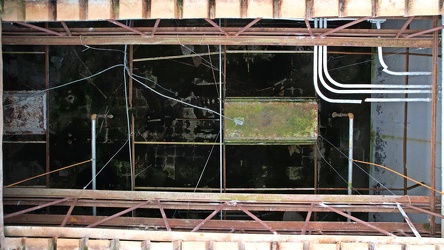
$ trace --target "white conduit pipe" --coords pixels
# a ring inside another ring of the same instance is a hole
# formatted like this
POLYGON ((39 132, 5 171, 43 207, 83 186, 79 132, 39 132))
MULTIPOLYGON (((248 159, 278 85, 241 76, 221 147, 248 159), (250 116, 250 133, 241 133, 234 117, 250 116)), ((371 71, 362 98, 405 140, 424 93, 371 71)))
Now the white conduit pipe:
POLYGON ((319 49, 319 66, 318 64, 319 70, 319 78, 321 82, 321 83, 328 91, 339 94, 406 94, 406 93, 410 94, 427 93, 431 93, 431 90, 407 90, 403 89, 389 90, 371 90, 365 89, 341 90, 333 88, 327 84, 323 77, 323 72, 321 62, 322 64, 322 55, 323 47, 325 46, 320 46, 319 49))
MULTIPOLYGON (((441 32, 441 191, 444 191, 444 144, 443 146, 444 140, 444 87, 444 29, 442 29, 441 32)), ((444 238, 444 221, 442 218, 441 221, 441 237, 444 238)), ((444 206, 444 198, 442 195, 441 197, 441 208, 443 208, 444 206)), ((444 15, 441 15, 441 23, 444 27, 444 15)), ((441 209, 441 214, 444 215, 444 209, 441 209)))
POLYGON ((415 88, 419 88, 430 89, 432 85, 406 85, 384 84, 346 84, 340 83, 334 80, 331 76, 328 71, 327 62, 327 46, 324 46, 323 59, 323 70, 326 77, 332 84, 338 87, 343 88, 355 88, 353 89, 362 88, 394 88, 398 89, 415 88))
MULTIPOLYGON (((427 75, 431 75, 431 72, 396 72, 389 70, 387 65, 386 64, 383 59, 382 52, 382 47, 378 47, 378 58, 380 63, 383 68, 383 71, 388 74, 392 75, 401 76, 416 76, 427 75)), ((377 29, 380 29, 382 20, 374 20, 374 21, 376 25, 377 29)))
POLYGON ((322 99, 330 103, 342 103, 357 104, 361 104, 362 102, 361 100, 341 99, 333 99, 329 98, 322 94, 322 93, 319 88, 318 83, 318 74, 317 70, 318 66, 317 54, 318 46, 314 46, 314 52, 313 71, 313 81, 315 90, 318 96, 322 99))
MULTIPOLYGON (((318 96, 325 101, 329 102, 330 103, 341 103, 356 104, 360 104, 363 102, 360 100, 340 99, 332 99, 325 96, 320 90, 318 84, 318 69, 317 71, 318 65, 318 57, 317 53, 318 49, 318 46, 314 46, 313 68, 313 82, 315 90, 318 96)), ((314 18, 314 28, 318 28, 318 19, 314 18)))
POLYGON ((430 102, 431 100, 431 98, 367 98, 363 101, 368 102, 430 102))

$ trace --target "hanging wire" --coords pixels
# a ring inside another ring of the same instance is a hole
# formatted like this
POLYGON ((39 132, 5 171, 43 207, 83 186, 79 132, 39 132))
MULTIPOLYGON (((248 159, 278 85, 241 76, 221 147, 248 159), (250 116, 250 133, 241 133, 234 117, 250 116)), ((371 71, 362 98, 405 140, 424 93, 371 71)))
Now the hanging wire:
POLYGON ((83 190, 87 188, 97 177, 105 168, 115 157, 125 146, 129 141, 127 140, 117 151, 106 163, 97 173, 83 188, 83 190))
MULTIPOLYGON (((319 146, 317 145, 316 147, 319 153, 319 154, 324 161, 329 166, 347 185, 348 186, 349 184, 335 168, 327 161, 321 152, 319 146)), ((352 186, 350 187, 360 195, 362 195, 359 191, 352 186)))
MULTIPOLYGON (((356 166, 362 171, 366 174, 372 179, 378 183, 378 184, 389 192, 393 195, 397 195, 394 193, 384 185, 371 175, 361 167, 358 164, 354 163, 352 163, 356 166)), ((324 140, 328 143, 341 154, 348 159, 348 156, 345 154, 332 143, 324 137, 320 135, 318 135, 320 138, 324 140)))
MULTIPOLYGON (((198 187, 202 177, 204 173, 210 159, 213 151, 216 144, 213 144, 209 154, 208 156, 205 164, 198 180, 195 187, 193 192, 197 192, 196 191, 198 187)), ((216 137, 215 141, 216 143, 220 134, 220 132, 219 132, 216 137)))
MULTIPOLYGON (((128 97, 127 82, 126 72, 127 64, 127 46, 125 43, 124 56, 124 65, 123 72, 124 86, 125 102, 126 110, 127 126, 127 130, 128 142, 130 142, 131 142, 131 128, 130 124, 129 105, 128 97)), ((132 144, 128 143, 129 157, 130 172, 131 180, 131 190, 133 190, 134 185, 132 175, 133 177, 132 152, 132 144)))
POLYGON ((218 112, 205 107, 202 107, 194 105, 190 103, 185 102, 179 99, 174 98, 163 94, 155 90, 137 79, 131 75, 128 68, 126 67, 128 75, 135 81, 137 82, 154 93, 160 96, 171 100, 188 106, 199 109, 204 110, 211 113, 221 116, 229 120, 231 120, 238 125, 243 125, 244 121, 235 118, 231 118, 223 115, 218 112))
POLYGON ((353 159, 354 162, 366 164, 375 166, 381 168, 382 168, 398 175, 411 181, 428 189, 440 193, 438 194, 444 195, 444 192, 442 192, 427 185, 412 178, 398 172, 388 167, 378 164, 364 161, 358 160, 353 159))

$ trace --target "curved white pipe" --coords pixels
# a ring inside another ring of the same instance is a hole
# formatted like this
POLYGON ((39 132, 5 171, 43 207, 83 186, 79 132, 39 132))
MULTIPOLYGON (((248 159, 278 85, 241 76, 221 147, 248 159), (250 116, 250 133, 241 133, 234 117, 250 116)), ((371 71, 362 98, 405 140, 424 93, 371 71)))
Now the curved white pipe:
POLYGON ((360 88, 393 88, 397 89, 416 88, 424 88, 429 89, 432 87, 429 85, 405 85, 383 84, 346 84, 340 83, 334 80, 331 76, 328 71, 327 62, 327 46, 324 46, 323 57, 323 67, 324 73, 327 79, 334 85, 341 88, 355 88, 353 89, 360 88))
MULTIPOLYGON (((389 70, 387 64, 384 62, 382 54, 382 47, 378 47, 378 58, 380 63, 383 68, 383 72, 384 72, 391 75, 402 76, 414 76, 427 75, 431 75, 431 72, 397 72, 389 70)), ((381 27, 381 21, 375 20, 375 22, 377 29, 380 29, 381 27)))
POLYGON ((325 96, 320 90, 318 84, 318 69, 317 71, 318 65, 318 46, 314 46, 314 50, 313 67, 313 81, 315 90, 318 96, 322 99, 330 103, 342 103, 357 104, 361 104, 362 102, 361 100, 341 99, 332 99, 325 96))
POLYGON ((349 90, 337 89, 333 88, 327 84, 324 78, 323 79, 322 64, 321 66, 322 60, 322 47, 324 46, 320 46, 319 49, 319 66, 318 64, 319 71, 318 75, 322 85, 329 91, 334 93, 341 94, 404 94, 409 93, 407 94, 427 93, 431 93, 431 90, 407 90, 403 89, 391 90, 379 90, 357 89, 349 90))

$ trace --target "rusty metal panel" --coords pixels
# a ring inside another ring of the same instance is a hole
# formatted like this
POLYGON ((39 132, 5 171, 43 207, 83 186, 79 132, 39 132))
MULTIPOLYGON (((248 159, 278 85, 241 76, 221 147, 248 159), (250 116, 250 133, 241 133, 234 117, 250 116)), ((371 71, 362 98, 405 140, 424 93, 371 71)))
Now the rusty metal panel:
POLYGON ((4 134, 44 134, 47 126, 45 116, 46 118, 46 95, 44 92, 30 91, 10 91, 4 93, 4 108, 3 112, 4 118, 4 134))
POLYGON ((224 130, 225 138, 225 142, 231 144, 314 144, 317 138, 318 128, 318 107, 316 102, 312 99, 298 99, 278 98, 274 99, 252 98, 230 98, 225 101, 225 125, 224 130), (229 119, 241 120, 244 124, 240 125, 229 119))

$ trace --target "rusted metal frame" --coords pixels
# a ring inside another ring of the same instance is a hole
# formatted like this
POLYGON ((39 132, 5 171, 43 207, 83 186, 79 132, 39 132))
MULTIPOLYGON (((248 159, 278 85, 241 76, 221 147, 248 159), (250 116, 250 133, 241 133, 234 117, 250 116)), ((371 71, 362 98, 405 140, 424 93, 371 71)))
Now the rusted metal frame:
POLYGON ((155 23, 151 32, 151 36, 154 36, 157 29, 159 25, 161 19, 159 18, 157 18, 155 23))
POLYGON ((415 17, 413 16, 409 18, 408 19, 396 35, 395 38, 400 38, 400 37, 404 31, 408 28, 409 24, 412 22, 415 17))
POLYGON ((430 29, 422 31, 415 33, 405 36, 407 38, 411 38, 422 35, 429 33, 435 32, 444 29, 444 26, 440 26, 430 29))
POLYGON ((23 22, 12 22, 14 23, 31 28, 36 29, 42 31, 46 33, 52 34, 58 36, 65 36, 65 35, 51 30, 49 29, 44 28, 31 24, 23 22))
POLYGON ((308 32, 310 36, 311 37, 313 38, 314 37, 309 21, 306 19, 304 19, 307 29, 308 32))
POLYGON ((43 208, 58 204, 69 200, 73 198, 68 197, 66 198, 54 201, 44 204, 33 207, 16 212, 9 214, 5 215, 4 218, 9 218, 23 214, 43 208))
POLYGON ((205 22, 206 21, 221 32, 223 34, 226 36, 229 36, 229 34, 217 24, 209 18, 205 18, 205 22))
POLYGON ((81 40, 77 37, 43 37, 22 36, 18 37, 3 36, 3 44, 6 45, 115 45, 134 44, 145 45, 178 45, 183 44, 232 45, 274 45, 278 44, 282 46, 338 46, 361 47, 377 47, 381 46, 388 47, 414 47, 427 48, 432 47, 432 39, 404 39, 360 38, 353 37, 343 38, 334 37, 316 38, 307 37, 296 39, 293 37, 269 36, 240 36, 236 37, 216 36, 160 36, 158 35, 153 37, 131 36, 82 36, 81 40))
POLYGON ((402 206, 398 203, 397 204, 398 210, 399 210, 407 223, 416 237, 421 238, 421 236, 417 230, 414 225, 409 218, 404 210, 403 210, 402 206))
POLYGON ((256 216, 252 213, 239 204, 237 202, 236 207, 237 207, 243 211, 246 214, 265 228, 274 234, 278 234, 277 231, 270 226, 268 224, 261 220, 256 216))
MULTIPOLYGON (((243 207, 251 211, 288 211, 307 212, 310 207, 310 203, 306 204, 270 204, 253 203, 249 204, 244 204, 243 207)), ((102 207, 109 208, 111 203, 113 208, 123 208, 123 209, 137 205, 138 201, 126 201, 92 200, 81 199, 76 206, 81 207, 102 207)), ((162 205, 164 209, 172 209, 195 210, 195 211, 202 210, 214 210, 217 205, 212 202, 205 203, 201 202, 167 202, 163 201, 162 205)), ((370 212, 393 213, 395 212, 396 206, 378 205, 362 205, 358 206, 354 205, 345 205, 341 206, 334 206, 348 212, 370 212)), ((47 201, 32 200, 23 198, 13 199, 6 198, 4 201, 4 205, 9 206, 15 206, 19 201, 20 204, 25 206, 45 204, 47 201)), ((153 201, 152 203, 139 207, 146 209, 158 209, 158 205, 153 201)), ((329 210, 323 207, 315 206, 312 212, 328 212, 329 210)), ((238 209, 230 206, 225 208, 225 210, 237 211, 238 209)), ((70 206, 71 202, 64 202, 59 204, 62 206, 70 206)), ((418 212, 409 208, 408 213, 418 213, 418 212)))
POLYGON ((162 218, 164 222, 165 226, 167 230, 167 231, 171 231, 171 227, 169 226, 168 219, 166 216, 165 212, 163 208, 160 200, 156 200, 159 207, 159 209, 161 213, 162 218))
MULTIPOLYGON (((46 114, 44 118, 45 120, 46 125, 45 132, 45 170, 47 173, 50 172, 50 141, 49 120, 49 111, 50 99, 51 99, 49 95, 50 82, 49 75, 50 71, 49 70, 49 46, 45 44, 45 89, 46 87, 45 95, 46 93, 45 104, 46 114)), ((45 176, 46 187, 50 189, 50 176, 49 174, 45 176)))
POLYGON ((61 21, 61 25, 62 25, 65 31, 68 35, 68 36, 72 36, 72 34, 68 27, 64 21, 61 21))
POLYGON ((64 227, 66 224, 72 212, 78 201, 78 199, 74 199, 73 202, 64 218, 64 219, 61 224, 60 227, 64 227))
POLYGON ((99 190, 95 191, 89 190, 66 189, 12 188, 4 189, 4 198, 32 198, 36 197, 45 198, 58 198, 67 197, 83 199, 123 200, 138 201, 161 199, 164 201, 187 202, 191 201, 196 202, 222 202, 235 200, 261 203, 267 205, 270 203, 287 204, 292 204, 318 202, 323 202, 327 201, 331 204, 347 204, 351 203, 364 205, 373 204, 385 204, 389 203, 394 204, 398 202, 402 204, 429 205, 430 196, 391 196, 369 195, 361 196, 335 195, 325 195, 323 194, 315 196, 311 194, 304 194, 300 195, 294 194, 247 194, 213 193, 153 192, 139 192, 108 190, 99 190))
POLYGON ((199 230, 202 226, 212 218, 224 208, 228 205, 225 201, 224 203, 223 203, 217 207, 217 209, 215 210, 208 216, 195 227, 193 229, 191 232, 195 232, 199 230))
POLYGON ((424 213, 444 219, 444 216, 438 213, 433 212, 425 209, 419 208, 415 206, 407 204, 402 204, 402 206, 407 207, 411 209, 416 210, 420 212, 424 213))
POLYGON ((310 208, 307 214, 304 225, 301 232, 301 235, 305 235, 306 230, 310 220, 312 211, 313 211, 314 203, 311 203, 310 208))
POLYGON ((320 205, 336 213, 352 220, 356 222, 367 226, 379 232, 389 236, 395 236, 395 235, 387 231, 377 227, 355 217, 341 211, 337 209, 327 205, 323 203, 320 204, 320 205))
POLYGON ((105 218, 87 226, 87 228, 92 228, 101 224, 105 222, 115 218, 132 211, 143 206, 144 205, 150 202, 151 201, 146 201, 141 203, 140 203, 137 205, 124 210, 111 216, 105 218))
POLYGON ((146 35, 142 32, 134 28, 128 26, 122 23, 111 19, 107 19, 107 21, 123 28, 140 35, 143 36, 144 36, 146 35))
MULTIPOLYGON (((354 235, 364 233, 374 233, 374 230, 358 223, 336 222, 327 221, 329 222, 310 221, 309 230, 315 232, 321 229, 324 233, 331 234, 340 234, 345 233, 354 235)), ((263 226, 252 220, 209 220, 200 229, 200 231, 226 231, 232 229, 256 232, 263 232, 268 231, 263 226)), ((148 225, 163 229, 165 225, 162 218, 130 217, 119 217, 102 224, 103 226, 129 228, 144 228, 148 225)), ((21 216, 5 220, 6 225, 59 225, 66 215, 25 214, 21 216)), ((275 230, 285 232, 294 233, 296 229, 303 228, 305 222, 301 221, 267 221, 268 225, 272 226, 275 230)), ((191 230, 202 221, 195 219, 169 219, 169 224, 172 231, 183 230, 191 230)), ((70 215, 69 225, 79 227, 88 225, 100 219, 107 218, 104 216, 70 215)), ((410 229, 405 222, 368 222, 371 224, 391 232, 395 231, 399 229, 409 233, 410 229)), ((428 228, 422 223, 414 223, 415 226, 421 234, 428 234, 428 228)))
MULTIPOLYGON (((3 186, 4 180, 3 182, 4 177, 3 164, 4 159, 3 154, 3 136, 0 136, 0 243, 3 247, 5 245, 4 242, 5 237, 4 230, 4 214, 3 193, 4 189, 3 186)), ((3 81, 3 57, 4 56, 0 57, 0 72, 2 72, 0 75, 0 100, 3 100, 3 86, 4 88, 3 81)), ((0 115, 0 134, 3 135, 4 127, 4 120, 3 115, 4 114, 0 115)), ((2 44, 2 26, 0 22, 0 44, 2 44)), ((0 102, 0 108, 1 109, 3 114, 3 102, 4 101, 0 102)), ((0 54, 4 53, 3 52, 3 46, 0 46, 0 54)))
MULTIPOLYGON (((440 29, 439 29, 434 31, 433 36, 432 59, 432 93, 431 100, 432 98, 431 117, 431 122, 430 155, 430 188, 431 186, 430 195, 430 211, 435 212, 435 195, 436 183, 436 151, 437 147, 436 143, 437 131, 436 133, 437 123, 437 117, 438 95, 438 57, 439 33, 440 29)), ((433 238, 435 236, 436 226, 435 218, 432 214, 430 217, 430 234, 433 238)), ((438 18, 436 15, 433 19, 433 25, 435 28, 438 24, 438 18)), ((444 26, 441 26, 441 29, 444 28, 444 26)))
POLYGON ((363 17, 356 20, 343 25, 326 32, 320 35, 320 37, 326 37, 328 35, 335 33, 337 31, 342 30, 346 28, 354 25, 364 21, 370 18, 371 17, 363 17))
POLYGON ((261 20, 262 18, 259 17, 254 20, 250 22, 250 23, 240 30, 235 34, 233 35, 236 37, 238 36, 246 30, 248 29, 261 20))

